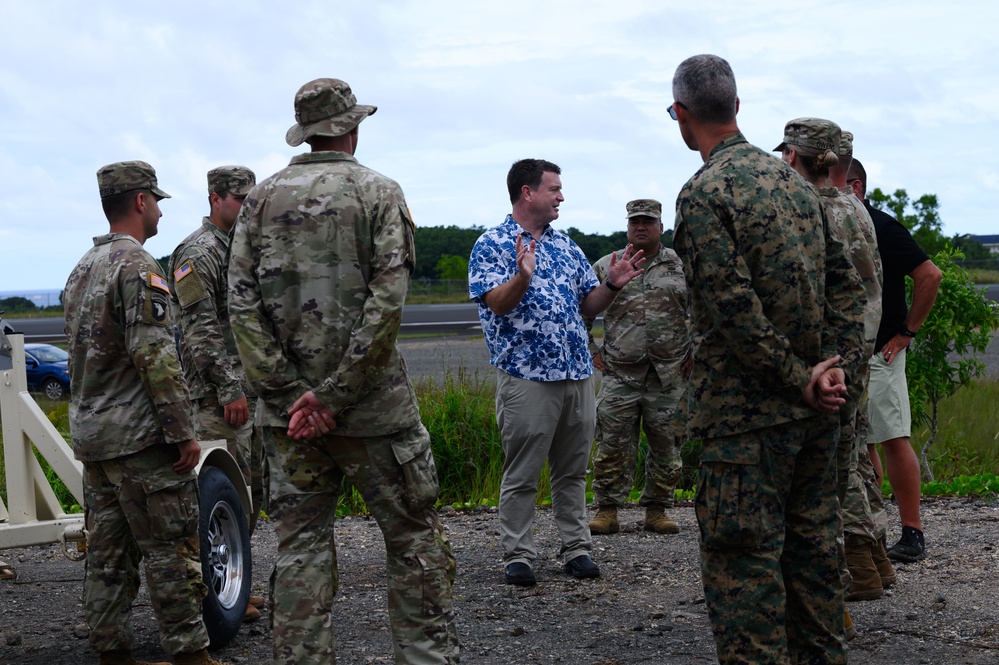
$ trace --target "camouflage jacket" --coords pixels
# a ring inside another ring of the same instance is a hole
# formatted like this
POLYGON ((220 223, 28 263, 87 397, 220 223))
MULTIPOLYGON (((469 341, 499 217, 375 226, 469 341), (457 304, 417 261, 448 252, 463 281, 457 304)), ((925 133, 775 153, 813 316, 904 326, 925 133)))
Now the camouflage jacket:
MULTIPOLYGON (((643 266, 645 272, 625 285, 603 315, 604 335, 602 345, 597 345, 590 333, 590 351, 592 356, 600 353, 607 369, 624 381, 639 386, 643 385, 650 366, 654 367, 664 386, 672 383, 680 365, 690 351, 690 341, 687 312, 688 296, 682 264, 674 251, 661 245, 658 253, 643 266)), ((611 255, 607 255, 594 263, 594 269, 601 283, 605 281, 609 270, 611 255)), ((594 318, 585 318, 588 330, 592 330, 594 318)))
POLYGON ((169 274, 175 322, 180 331, 180 347, 182 367, 193 400, 217 394, 219 404, 226 405, 245 395, 242 383, 244 379, 227 310, 227 253, 230 242, 230 237, 205 217, 200 227, 179 244, 171 256, 169 274))
POLYGON ((820 361, 841 353, 848 380, 862 358, 862 319, 866 298, 857 272, 846 258, 844 246, 830 231, 816 191, 782 161, 752 146, 738 132, 717 143, 705 163, 685 185, 678 196, 674 246, 682 260, 691 296, 695 351, 691 382, 689 424, 691 437, 721 437, 818 415, 801 399, 813 366, 820 361))
POLYGON ((847 248, 847 256, 860 275, 867 298, 867 304, 864 315, 865 361, 872 356, 882 313, 882 289, 884 280, 883 269, 873 221, 860 199, 856 197, 851 188, 818 188, 832 231, 842 233, 841 239, 847 248))
POLYGON ((309 389, 337 416, 337 433, 346 436, 384 435, 419 424, 418 405, 396 342, 409 281, 415 264, 414 228, 399 184, 361 165, 347 153, 328 151, 297 155, 286 168, 257 185, 246 198, 234 228, 229 269, 229 310, 236 342, 247 378, 258 396, 258 424, 278 427, 288 424, 287 409, 309 389))
POLYGON ((82 461, 99 461, 124 456, 156 444, 177 443, 194 438, 190 399, 176 357, 169 308, 169 289, 158 262, 130 235, 114 233, 94 238, 94 247, 80 260, 68 279, 64 295, 71 387, 69 419, 75 457, 82 461))

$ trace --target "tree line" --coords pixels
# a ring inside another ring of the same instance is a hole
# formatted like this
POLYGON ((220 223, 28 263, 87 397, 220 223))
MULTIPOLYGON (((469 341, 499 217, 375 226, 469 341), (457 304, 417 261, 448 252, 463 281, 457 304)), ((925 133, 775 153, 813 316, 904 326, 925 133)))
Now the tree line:
MULTIPOLYGON (((899 189, 890 194, 876 188, 867 195, 872 205, 891 214, 910 230, 918 244, 931 257, 944 250, 958 250, 962 256, 957 262, 996 259, 986 247, 968 234, 957 234, 950 238, 943 235, 937 196, 933 194, 927 194, 912 200, 904 189, 899 189)), ((413 278, 423 280, 467 280, 468 259, 475 241, 485 231, 483 227, 462 228, 452 225, 416 227, 415 238, 417 262, 413 278)), ((582 250, 592 264, 610 252, 622 250, 627 244, 627 232, 622 230, 609 234, 585 233, 574 227, 569 227, 565 232, 582 250)), ((28 314, 48 309, 61 309, 61 294, 60 305, 46 308, 35 305, 31 300, 21 297, 0 298, 0 310, 12 314, 28 314)), ((672 247, 672 229, 668 219, 662 242, 668 247, 672 247)), ((169 255, 158 259, 165 272, 169 268, 169 255)))
MULTIPOLYGON (((452 226, 416 227, 415 242, 417 261, 414 279, 467 279, 468 260, 475 242, 484 231, 483 227, 462 228, 452 226)), ((591 264, 609 253, 622 250, 627 244, 627 235, 624 229, 608 235, 585 233, 574 227, 569 227, 565 232, 582 250, 591 264)), ((663 235, 663 243, 672 248, 672 229, 666 229, 663 235)))

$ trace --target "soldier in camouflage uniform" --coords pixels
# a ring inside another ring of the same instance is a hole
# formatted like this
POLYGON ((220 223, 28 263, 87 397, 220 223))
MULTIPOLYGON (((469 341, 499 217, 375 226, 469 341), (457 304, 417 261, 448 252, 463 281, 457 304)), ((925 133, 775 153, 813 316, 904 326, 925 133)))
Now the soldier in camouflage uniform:
MULTIPOLYGON (((256 182, 254 172, 242 166, 222 166, 207 172, 210 214, 202 220, 200 227, 179 244, 170 258, 169 275, 175 324, 180 332, 179 344, 183 371, 196 412, 195 426, 197 438, 202 441, 224 439, 244 478, 250 484, 252 505, 249 529, 252 534, 263 501, 263 472, 262 441, 252 419, 256 401, 245 380, 232 334, 227 307, 228 282, 227 268, 230 234, 243 201, 256 182)), ((251 595, 244 620, 251 621, 259 618, 264 601, 260 596, 251 595)))
POLYGON ((695 351, 689 392, 689 436, 703 440, 695 507, 700 529, 702 580, 719 659, 722 663, 846 663, 843 587, 838 567, 839 508, 836 493, 837 411, 846 403, 842 396, 861 358, 864 290, 839 238, 831 232, 816 192, 787 165, 747 143, 735 122, 738 103, 734 76, 726 60, 703 54, 681 62, 673 78, 674 101, 669 110, 689 148, 699 151, 705 162, 678 195, 674 246, 682 261, 690 295, 695 351))
POLYGON ((134 665, 129 610, 139 591, 139 561, 145 559, 147 583, 163 649, 181 665, 216 663, 205 651, 209 639, 201 617, 201 602, 208 591, 202 581, 198 540, 199 511, 196 473, 200 448, 194 437, 191 402, 177 361, 170 323, 169 288, 158 263, 141 246, 157 232, 160 200, 169 196, 158 188, 154 169, 143 161, 112 163, 96 173, 104 210, 111 233, 94 238, 94 247, 82 258, 69 277, 65 293, 71 395, 69 416, 74 456, 84 464, 83 479, 86 507, 92 523, 88 538, 87 569, 84 585, 84 614, 90 629, 90 645, 100 653, 100 665, 134 665))
MULTIPOLYGON (((632 487, 637 458, 640 426, 647 436, 648 448, 645 463, 645 485, 638 504, 646 507, 644 529, 660 533, 679 533, 679 527, 664 511, 672 505, 682 466, 680 450, 682 432, 675 431, 675 414, 692 366, 687 318, 687 291, 681 263, 674 251, 662 245, 661 202, 649 199, 640 199, 626 203, 628 242, 645 253, 644 274, 628 283, 603 315, 604 333, 602 345, 597 345, 590 334, 590 350, 594 364, 603 374, 597 402, 597 450, 593 463, 593 491, 598 513, 589 523, 590 533, 609 534, 620 530, 616 512, 626 501, 632 487)), ((599 281, 605 282, 611 258, 608 254, 593 265, 599 281)), ((594 318, 585 318, 588 330, 592 329, 594 318)))
MULTIPOLYGON (((866 296, 863 356, 854 381, 848 386, 847 403, 840 412, 840 436, 837 460, 837 491, 841 506, 845 505, 850 476, 857 473, 858 449, 857 424, 869 377, 869 359, 872 355, 881 317, 881 290, 883 274, 873 221, 851 191, 845 192, 836 187, 830 175, 832 168, 840 166, 841 130, 834 122, 818 118, 799 118, 786 123, 783 142, 774 149, 780 151, 783 159, 818 190, 831 228, 847 248, 847 255, 861 277, 866 296)), ((855 537, 848 536, 845 540, 845 558, 840 565, 849 590, 847 600, 871 600, 879 598, 883 593, 882 583, 872 556, 871 543, 861 542, 855 537)), ((866 432, 862 442, 866 447, 866 432)))
POLYGON ((383 533, 386 547, 390 620, 397 664, 458 663, 458 643, 452 604, 455 561, 434 507, 439 487, 430 443, 396 340, 414 260, 414 227, 402 191, 395 182, 359 164, 354 157, 359 123, 377 108, 359 105, 345 81, 319 78, 302 86, 295 97, 296 124, 286 134, 292 147, 308 141, 313 152, 294 157, 289 166, 256 186, 244 202, 234 230, 229 271, 231 321, 242 364, 259 400, 257 413, 264 431, 270 478, 270 512, 280 544, 270 585, 275 664, 334 662, 332 603, 338 587, 333 521, 342 480, 346 477, 360 493, 383 533))
MULTIPOLYGON (((864 389, 858 407, 854 434, 856 442, 855 456, 851 458, 851 464, 843 506, 843 522, 847 560, 854 583, 860 588, 871 588, 880 583, 881 588, 888 588, 895 583, 895 573, 879 537, 867 484, 869 480, 873 482, 873 470, 866 445, 870 424, 867 411, 870 356, 868 358, 864 389), (878 574, 875 578, 868 563, 873 563, 878 574)), ((872 235, 868 242, 872 246, 878 261, 878 274, 877 305, 870 302, 871 292, 869 291, 868 313, 877 311, 876 319, 865 314, 865 336, 874 349, 881 318, 883 298, 882 289, 884 278, 875 225, 862 201, 856 197, 847 177, 853 160, 853 133, 843 130, 840 144, 839 163, 830 169, 831 182, 846 196, 862 219, 870 219, 870 231, 872 235), (868 326, 873 321, 873 332, 868 326)), ((882 501, 881 493, 878 487, 877 500, 882 501)))

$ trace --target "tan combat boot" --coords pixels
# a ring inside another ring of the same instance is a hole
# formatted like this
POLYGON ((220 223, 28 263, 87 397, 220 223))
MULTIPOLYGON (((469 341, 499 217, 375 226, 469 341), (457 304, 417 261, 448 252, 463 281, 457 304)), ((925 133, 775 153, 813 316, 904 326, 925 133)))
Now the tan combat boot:
POLYGON ((854 625, 850 616, 848 610, 844 609, 844 633, 847 641, 851 640, 857 635, 857 630, 854 625))
POLYGON ((852 579, 846 600, 847 602, 879 599, 883 594, 882 580, 872 558, 870 544, 855 536, 846 535, 845 543, 847 565, 852 579))
POLYGON ((677 534, 680 530, 678 524, 666 515, 664 508, 657 506, 651 506, 646 509, 646 513, 644 525, 645 530, 663 534, 677 534))
POLYGON ((232 665, 224 661, 219 661, 213 658, 209 653, 207 649, 202 649, 196 652, 177 654, 175 657, 175 665, 232 665))
POLYGON ((99 665, 171 665, 167 662, 160 661, 153 663, 136 660, 131 652, 127 650, 115 650, 113 651, 106 651, 100 653, 99 665))
POLYGON ((619 532, 619 525, 617 517, 617 508, 613 506, 600 507, 596 515, 588 524, 590 530, 592 534, 613 534, 619 532))
POLYGON ((895 572, 891 563, 887 556, 882 542, 880 540, 870 546, 872 559, 876 567, 880 577, 882 586, 886 589, 894 585, 896 579, 895 572))

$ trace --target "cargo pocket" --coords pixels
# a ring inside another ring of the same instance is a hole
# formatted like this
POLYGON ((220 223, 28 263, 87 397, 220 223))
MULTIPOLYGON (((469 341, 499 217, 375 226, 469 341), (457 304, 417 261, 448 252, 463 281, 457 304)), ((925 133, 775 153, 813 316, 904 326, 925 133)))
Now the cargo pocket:
POLYGON ((451 596, 452 598, 451 580, 448 575, 447 568, 444 562, 435 561, 423 556, 418 556, 422 571, 423 578, 422 585, 422 612, 424 616, 438 616, 450 613, 452 606, 451 596))
POLYGON ((392 447, 396 460, 401 467, 403 476, 402 492, 405 503, 414 512, 433 506, 439 494, 439 481, 430 445, 429 435, 424 428, 419 427, 419 436, 405 436, 400 440, 392 442, 392 447))
POLYGON ((765 519, 763 513, 764 507, 760 495, 761 480, 759 470, 761 441, 753 435, 743 435, 704 441, 695 506, 700 529, 702 546, 707 549, 753 548, 759 546, 763 535, 765 519))
POLYGON ((189 538, 197 534, 199 517, 197 484, 194 475, 179 475, 167 470, 163 476, 151 476, 142 478, 143 488, 147 496, 150 536, 153 540, 165 542, 175 542, 189 538))

